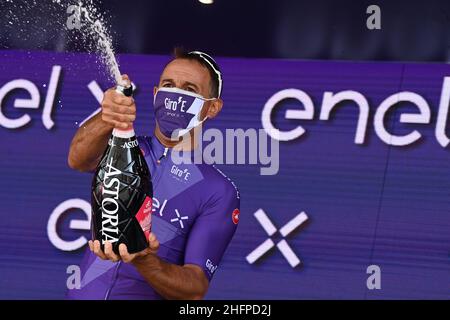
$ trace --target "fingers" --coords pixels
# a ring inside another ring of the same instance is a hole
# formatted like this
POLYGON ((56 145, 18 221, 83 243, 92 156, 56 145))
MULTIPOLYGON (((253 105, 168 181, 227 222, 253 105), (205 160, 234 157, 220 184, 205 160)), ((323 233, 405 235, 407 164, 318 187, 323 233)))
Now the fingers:
POLYGON ((111 93, 111 98, 113 103, 124 106, 131 106, 135 103, 133 98, 132 97, 128 97, 114 91, 114 92, 111 93))
POLYGON ((114 115, 106 114, 102 114, 102 120, 107 123, 111 124, 111 125, 120 129, 124 129, 128 128, 132 126, 133 122, 123 118, 124 117, 114 115))
POLYGON ((104 108, 102 111, 102 115, 109 117, 113 120, 121 122, 132 122, 136 119, 136 115, 135 114, 131 114, 114 111, 117 110, 118 106, 111 106, 108 108, 104 108))
POLYGON ((116 92, 112 88, 105 93, 104 98, 102 102, 102 120, 111 125, 117 128, 122 129, 126 129, 131 127, 136 118, 136 108, 135 104, 134 99, 130 97, 126 97, 116 92))
POLYGON ((93 252, 99 257, 103 260, 107 260, 108 259, 101 249, 101 246, 99 241, 97 240, 95 240, 93 244, 93 252))
POLYGON ((134 259, 135 255, 136 254, 129 254, 127 249, 126 245, 122 243, 122 244, 119 245, 119 251, 121 259, 126 263, 128 263, 132 261, 134 259))
POLYGON ((150 233, 149 240, 149 246, 150 250, 154 253, 159 249, 160 244, 156 237, 154 233, 150 233))
POLYGON ((114 103, 106 103, 102 106, 103 108, 103 113, 112 114, 122 115, 127 116, 133 116, 129 119, 134 122, 136 114, 136 109, 134 105, 132 106, 128 106, 118 105, 114 103))
POLYGON ((104 101, 106 100, 114 102, 116 104, 126 106, 132 106, 135 102, 133 98, 131 97, 124 96, 124 95, 115 91, 115 89, 108 89, 105 93, 104 97, 104 101))
POLYGON ((113 120, 110 117, 106 116, 102 116, 102 120, 108 123, 114 127, 120 129, 125 130, 131 127, 132 123, 125 123, 113 120))
POLYGON ((104 252, 102 251, 100 243, 97 239, 93 242, 92 240, 88 242, 90 250, 96 254, 97 256, 103 260, 110 260, 114 262, 120 261, 120 257, 116 254, 114 253, 112 244, 108 241, 105 242, 104 247, 104 252))
POLYGON ((104 253, 106 257, 110 260, 114 262, 116 262, 120 260, 120 257, 114 253, 112 244, 108 241, 106 241, 104 247, 105 251, 104 253))
POLYGON ((131 81, 128 75, 127 74, 123 74, 122 76, 122 80, 126 81, 125 82, 126 87, 127 86, 130 85, 131 81))
POLYGON ((156 253, 158 251, 160 244, 158 240, 156 240, 150 244, 150 249, 152 253, 156 253))

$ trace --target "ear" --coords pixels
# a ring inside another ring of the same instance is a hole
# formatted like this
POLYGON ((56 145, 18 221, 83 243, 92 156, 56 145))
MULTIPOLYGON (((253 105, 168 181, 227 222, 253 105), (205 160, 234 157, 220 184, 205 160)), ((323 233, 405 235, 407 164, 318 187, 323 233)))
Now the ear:
POLYGON ((158 86, 154 86, 154 90, 153 95, 155 96, 157 92, 159 87, 158 86))
POLYGON ((206 116, 211 119, 217 116, 220 112, 222 108, 223 104, 223 100, 220 98, 214 100, 209 102, 209 106, 206 113, 206 116))

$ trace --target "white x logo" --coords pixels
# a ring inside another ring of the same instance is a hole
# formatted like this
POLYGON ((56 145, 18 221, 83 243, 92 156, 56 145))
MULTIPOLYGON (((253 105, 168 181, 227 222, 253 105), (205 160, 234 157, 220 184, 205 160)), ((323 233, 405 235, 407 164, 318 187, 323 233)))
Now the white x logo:
POLYGON ((173 222, 177 222, 177 221, 179 222, 182 229, 184 228, 184 225, 182 220, 187 220, 188 218, 188 216, 180 216, 180 214, 176 208, 175 210, 177 217, 178 218, 174 218, 169 221, 173 222))
MULTIPOLYGON (((255 262, 271 249, 275 246, 275 244, 272 239, 268 238, 248 255, 246 258, 249 264, 253 264, 255 262)), ((306 221, 308 217, 305 212, 302 212, 292 219, 279 230, 280 234, 284 237, 288 236, 289 234, 306 221)), ((293 268, 300 264, 300 261, 287 242, 283 239, 276 244, 277 247, 289 263, 293 268)), ((273 235, 278 231, 267 215, 262 209, 260 209, 254 213, 255 217, 267 233, 269 237, 273 235)))

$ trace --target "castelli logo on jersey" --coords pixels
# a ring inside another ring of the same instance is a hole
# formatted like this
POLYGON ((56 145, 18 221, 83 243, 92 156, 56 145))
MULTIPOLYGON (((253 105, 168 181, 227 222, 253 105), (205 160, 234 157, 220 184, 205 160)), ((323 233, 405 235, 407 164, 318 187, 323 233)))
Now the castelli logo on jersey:
POLYGON ((105 176, 103 180, 102 193, 104 195, 104 199, 102 201, 102 241, 103 245, 107 240, 111 243, 118 241, 118 212, 119 206, 117 202, 119 196, 119 192, 120 182, 118 178, 111 178, 120 174, 121 171, 112 166, 113 159, 112 156, 107 166, 107 170, 105 170, 105 176))
POLYGON ((239 209, 235 209, 232 214, 232 220, 234 224, 238 224, 239 220, 240 209, 239 211, 239 209))

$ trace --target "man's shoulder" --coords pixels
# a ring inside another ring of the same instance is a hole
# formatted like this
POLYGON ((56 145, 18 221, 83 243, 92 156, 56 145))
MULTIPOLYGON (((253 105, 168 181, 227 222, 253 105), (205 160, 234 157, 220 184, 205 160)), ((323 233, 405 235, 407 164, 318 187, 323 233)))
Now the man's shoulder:
POLYGON ((223 196, 235 197, 239 199, 240 196, 238 188, 233 180, 229 177, 221 170, 214 165, 208 164, 198 164, 197 166, 203 174, 204 180, 203 180, 206 186, 212 193, 216 193, 223 196))

